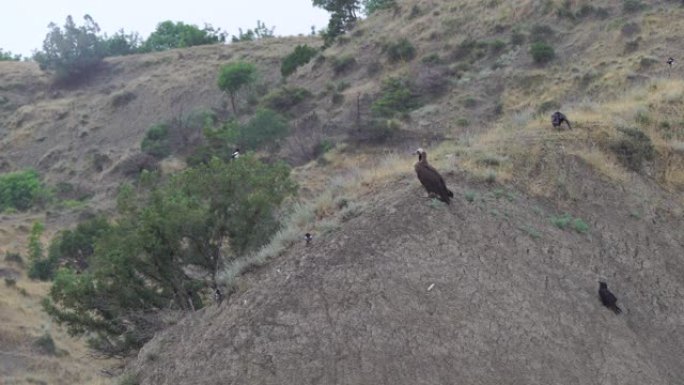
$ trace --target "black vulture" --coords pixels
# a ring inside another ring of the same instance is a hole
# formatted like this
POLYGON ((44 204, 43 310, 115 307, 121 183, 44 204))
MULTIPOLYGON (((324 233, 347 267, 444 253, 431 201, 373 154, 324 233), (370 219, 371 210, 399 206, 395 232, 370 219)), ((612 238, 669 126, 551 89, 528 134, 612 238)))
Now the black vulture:
POLYGON ((566 116, 562 113, 558 111, 553 114, 552 115, 552 124, 554 128, 559 128, 564 121, 567 125, 570 130, 571 126, 569 121, 566 116))
POLYGON ((450 198, 453 198, 453 192, 448 189, 441 175, 428 163, 426 151, 420 148, 415 152, 418 154, 419 158, 418 162, 414 166, 418 179, 425 188, 429 195, 435 195, 442 201, 450 205, 450 198))
POLYGON ((599 296, 603 305, 614 311, 616 314, 620 314, 622 311, 617 305, 617 298, 608 290, 606 282, 599 281, 599 296))
POLYGON ((219 288, 217 287, 216 286, 214 293, 214 299, 216 303, 220 305, 223 299, 223 295, 219 288))

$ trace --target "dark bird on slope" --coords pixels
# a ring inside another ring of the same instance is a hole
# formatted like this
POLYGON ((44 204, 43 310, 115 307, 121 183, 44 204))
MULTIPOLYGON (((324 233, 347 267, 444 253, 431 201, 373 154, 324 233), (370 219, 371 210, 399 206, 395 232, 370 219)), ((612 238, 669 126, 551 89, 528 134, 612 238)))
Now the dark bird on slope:
POLYGON ((223 299, 223 295, 221 291, 218 287, 216 287, 214 293, 214 299, 216 303, 220 305, 223 299))
POLYGON ((231 159, 235 159, 239 158, 240 154, 240 152, 239 148, 236 148, 234 152, 232 153, 231 158, 231 159))
POLYGON ((668 57, 668 60, 667 58, 666 62, 671 68, 674 63, 675 63, 675 59, 671 57, 668 57))
POLYGON ((552 124, 554 128, 559 128, 564 121, 567 125, 570 130, 571 126, 569 121, 566 116, 562 113, 558 111, 553 114, 552 115, 552 124))
POLYGON ((450 205, 450 198, 453 198, 453 192, 448 189, 442 176, 428 163, 426 151, 420 148, 415 152, 418 154, 419 158, 418 162, 414 166, 418 179, 425 188, 429 195, 438 197, 442 201, 450 205))
POLYGON ((313 238, 312 234, 308 233, 306 233, 305 236, 306 245, 308 246, 311 242, 313 238))
POLYGON ((607 283, 605 282, 599 281, 599 296, 603 305, 614 311, 616 314, 620 314, 622 311, 617 305, 617 299, 614 294, 609 291, 607 287, 607 283))

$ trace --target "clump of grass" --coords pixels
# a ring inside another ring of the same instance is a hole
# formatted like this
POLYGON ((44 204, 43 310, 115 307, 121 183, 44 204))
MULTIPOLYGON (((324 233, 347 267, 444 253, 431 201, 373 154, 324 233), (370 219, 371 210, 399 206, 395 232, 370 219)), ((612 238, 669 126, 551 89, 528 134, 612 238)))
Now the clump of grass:
POLYGON ((519 229, 534 239, 538 239, 541 238, 541 234, 538 230, 531 226, 528 225, 518 226, 519 229))
POLYGON ((5 261, 9 263, 14 263, 18 265, 23 265, 23 260, 22 256, 18 253, 14 252, 9 252, 8 250, 5 255, 5 261))
POLYGON ((551 221, 554 225, 560 229, 565 230, 566 228, 570 228, 576 231, 576 232, 584 234, 588 232, 589 226, 583 219, 579 218, 573 218, 573 216, 568 213, 564 213, 563 215, 551 217, 551 221))
POLYGON ((464 194, 465 199, 469 202, 473 202, 474 201, 476 197, 476 193, 471 191, 466 191, 464 194))
POLYGON ((589 228, 589 226, 585 221, 580 218, 575 218, 572 222, 572 227, 576 232, 584 234, 588 232, 589 228))

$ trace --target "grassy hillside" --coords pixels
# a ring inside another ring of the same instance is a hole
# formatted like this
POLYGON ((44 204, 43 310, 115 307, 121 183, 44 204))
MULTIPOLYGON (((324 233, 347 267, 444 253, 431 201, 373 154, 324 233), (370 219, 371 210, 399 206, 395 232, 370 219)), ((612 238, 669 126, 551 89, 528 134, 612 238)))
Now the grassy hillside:
MULTIPOLYGON (((152 125, 162 122, 187 122, 196 113, 210 110, 223 120, 234 117, 216 84, 219 66, 239 59, 257 64, 258 83, 240 98, 240 121, 246 120, 277 91, 302 89, 311 93, 300 104, 279 93, 293 132, 278 148, 261 155, 290 161, 301 190, 291 206, 291 217, 270 245, 225 270, 222 282, 236 292, 222 308, 211 307, 188 317, 145 348, 134 368, 144 383, 211 383, 228 378, 241 382, 271 383, 270 376, 317 382, 366 383, 388 377, 398 382, 453 379, 455 361, 466 383, 492 383, 508 377, 526 383, 562 382, 571 377, 581 383, 667 383, 681 377, 675 346, 683 341, 675 326, 681 304, 675 294, 681 291, 684 197, 684 73, 678 64, 670 70, 664 60, 682 50, 682 9, 676 1, 470 1, 406 0, 365 20, 284 81, 280 74, 280 60, 298 45, 320 46, 318 38, 300 37, 201 47, 107 59, 100 70, 74 88, 58 88, 32 63, 0 62, 0 172, 35 167, 50 186, 70 186, 69 192, 44 212, 2 215, 3 251, 22 251, 32 220, 44 217, 50 235, 94 211, 111 210, 120 184, 135 180, 141 140, 152 125), (426 200, 412 170, 415 149, 422 146, 457 195, 450 208, 426 200), (598 278, 606 278, 628 311, 616 320, 594 299, 598 278), (536 42, 552 47, 556 55, 547 63, 536 63, 530 51, 536 42), (572 130, 551 128, 550 113, 561 109, 572 122, 572 130), (314 231, 315 246, 306 250, 298 242, 303 232, 314 231), (239 274, 276 257, 275 262, 240 279, 239 274), (530 355, 513 360, 512 351, 523 345, 530 355), (389 350, 398 352, 394 360, 382 359, 389 350), (476 353, 488 358, 478 364, 472 361, 476 353), (246 345, 222 344, 243 338, 246 345), (275 325, 290 330, 284 337, 275 325), (342 314, 358 314, 359 322, 342 314), (372 349, 359 341, 375 341, 372 349)), ((59 362, 68 380, 97 383, 96 371, 82 370, 81 351, 37 310, 47 287, 28 281, 20 267, 1 265, 19 272, 18 288, 1 287, 11 326, 0 332, 17 364, 2 370, 27 383, 30 362, 41 363, 40 379, 49 379, 52 363, 59 362), (46 327, 70 355, 46 359, 32 352, 27 341, 38 337, 46 327), (19 323, 29 328, 17 334, 19 323)), ((185 157, 203 142, 200 125, 182 124, 171 155, 159 164, 164 175, 185 168, 185 157)))

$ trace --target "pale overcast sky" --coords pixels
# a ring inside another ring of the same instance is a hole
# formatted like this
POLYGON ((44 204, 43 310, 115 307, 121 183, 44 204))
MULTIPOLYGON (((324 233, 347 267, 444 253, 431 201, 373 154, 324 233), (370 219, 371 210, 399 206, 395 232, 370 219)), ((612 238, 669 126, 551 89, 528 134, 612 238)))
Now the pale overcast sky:
POLYGON ((207 23, 232 35, 238 35, 238 29, 254 28, 258 19, 270 27, 275 26, 275 36, 284 36, 310 33, 312 24, 318 30, 327 25, 328 13, 321 9, 312 7, 312 0, 176 0, 156 1, 134 0, 8 0, 2 2, 0 29, 0 49, 27 56, 32 54, 33 50, 40 49, 48 30, 47 26, 51 21, 62 26, 67 16, 72 15, 77 25, 83 25, 83 14, 90 14, 104 32, 111 35, 123 27, 126 32, 137 32, 146 39, 159 22, 167 20, 180 21, 202 27, 207 23))

